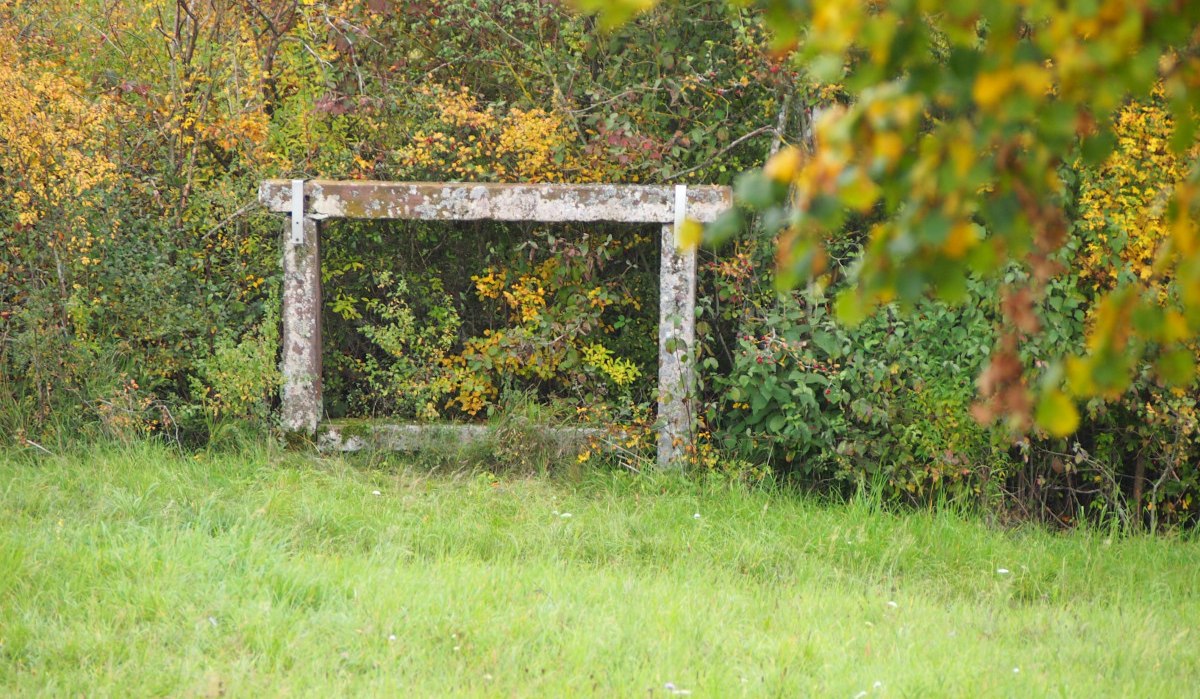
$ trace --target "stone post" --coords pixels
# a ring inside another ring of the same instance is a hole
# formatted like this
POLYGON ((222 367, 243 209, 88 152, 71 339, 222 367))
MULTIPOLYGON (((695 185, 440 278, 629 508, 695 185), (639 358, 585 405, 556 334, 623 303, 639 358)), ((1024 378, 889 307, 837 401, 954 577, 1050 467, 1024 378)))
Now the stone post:
POLYGON ((658 446, 657 453, 660 468, 681 467, 684 449, 692 443, 694 419, 694 389, 693 350, 695 330, 696 251, 680 249, 679 233, 686 216, 687 187, 681 186, 676 189, 676 222, 663 227, 661 239, 659 348, 658 446))
POLYGON ((697 416, 694 399, 696 252, 679 250, 679 231, 686 217, 710 223, 733 204, 729 187, 590 184, 509 184, 269 180, 260 183, 259 198, 270 211, 288 214, 291 220, 284 246, 283 341, 281 407, 282 425, 291 435, 313 436, 323 416, 321 376, 321 313, 319 221, 342 218, 395 220, 561 222, 664 223, 661 248, 661 290, 659 344, 658 461, 662 467, 682 466, 681 456, 692 443, 697 416))
POLYGON ((284 240, 282 313, 281 408, 282 428, 290 435, 314 437, 322 416, 321 303, 321 273, 319 247, 320 226, 317 220, 307 215, 304 208, 303 180, 293 182, 291 218, 284 240))

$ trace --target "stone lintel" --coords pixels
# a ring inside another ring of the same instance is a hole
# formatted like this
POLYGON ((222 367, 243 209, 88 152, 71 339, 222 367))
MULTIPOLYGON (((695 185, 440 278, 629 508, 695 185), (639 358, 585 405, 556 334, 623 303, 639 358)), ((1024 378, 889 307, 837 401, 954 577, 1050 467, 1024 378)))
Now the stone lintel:
MULTIPOLYGON (((400 182, 310 180, 305 185, 307 214, 316 218, 392 219, 461 221, 475 220, 561 222, 673 223, 676 217, 675 187, 670 185, 410 183, 400 182)), ((733 205, 732 189, 722 186, 689 186, 687 190, 687 213, 690 218, 705 223, 713 221, 733 205)), ((292 210, 291 180, 267 180, 260 185, 259 199, 270 211, 286 213, 292 210)))

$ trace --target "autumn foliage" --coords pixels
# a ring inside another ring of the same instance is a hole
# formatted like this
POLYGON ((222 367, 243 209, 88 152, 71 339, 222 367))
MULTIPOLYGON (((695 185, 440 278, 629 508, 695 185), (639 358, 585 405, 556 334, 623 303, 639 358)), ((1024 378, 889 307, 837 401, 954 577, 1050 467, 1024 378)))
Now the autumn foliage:
MULTIPOLYGON (((0 0, 0 428, 17 446, 83 437, 162 438, 187 444, 272 425, 277 389, 279 220, 255 204, 257 182, 272 177, 519 182, 736 183, 742 210, 707 231, 730 247, 702 250, 699 330, 702 399, 692 463, 738 478, 793 476, 806 486, 844 491, 873 484, 897 499, 925 503, 948 494, 1063 520, 1086 508, 1138 522, 1152 512, 1189 520, 1198 490, 1195 376, 1198 293, 1194 114, 1198 69, 1195 3, 1110 0, 1101 3, 757 2, 578 2, 599 20, 549 0, 398 2, 386 0, 0 0)), ((597 226, 555 227, 338 222, 324 231, 326 407, 331 417, 480 420, 518 409, 555 419, 632 426, 617 452, 635 468, 655 416, 657 231, 597 226)))

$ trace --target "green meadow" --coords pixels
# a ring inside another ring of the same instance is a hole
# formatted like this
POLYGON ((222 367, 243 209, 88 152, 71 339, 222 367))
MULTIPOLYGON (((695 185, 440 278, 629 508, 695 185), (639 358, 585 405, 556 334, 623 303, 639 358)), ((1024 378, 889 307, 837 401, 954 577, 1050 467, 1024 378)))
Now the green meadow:
POLYGON ((263 447, 189 456, 155 446, 100 447, 70 455, 0 454, 0 689, 6 696, 516 696, 1145 697, 1190 695, 1200 679, 1200 548, 1191 535, 1132 535, 1082 528, 1063 534, 1033 527, 1005 529, 956 511, 890 512, 865 496, 839 504, 815 500, 783 489, 597 469, 534 476, 432 468, 394 457, 324 458, 263 447))

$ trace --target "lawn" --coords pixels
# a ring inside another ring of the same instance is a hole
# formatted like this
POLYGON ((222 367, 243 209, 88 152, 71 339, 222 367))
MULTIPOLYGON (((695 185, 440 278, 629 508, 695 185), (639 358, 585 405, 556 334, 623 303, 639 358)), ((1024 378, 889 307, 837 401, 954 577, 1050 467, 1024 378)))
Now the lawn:
POLYGON ((604 471, 542 477, 441 473, 395 461, 327 459, 261 447, 228 454, 179 455, 165 448, 136 445, 57 457, 0 452, 0 693, 5 695, 180 696, 664 696, 904 697, 961 696, 1193 696, 1200 679, 1200 548, 1192 536, 1118 536, 1099 531, 1049 532, 1037 528, 999 529, 956 513, 889 513, 865 500, 834 506, 786 492, 604 471))

